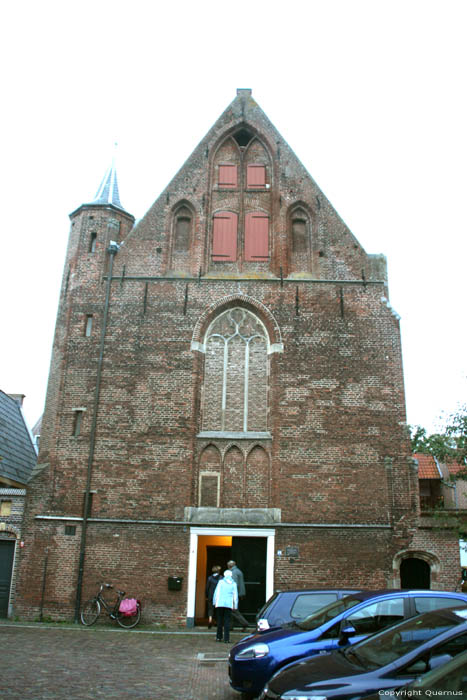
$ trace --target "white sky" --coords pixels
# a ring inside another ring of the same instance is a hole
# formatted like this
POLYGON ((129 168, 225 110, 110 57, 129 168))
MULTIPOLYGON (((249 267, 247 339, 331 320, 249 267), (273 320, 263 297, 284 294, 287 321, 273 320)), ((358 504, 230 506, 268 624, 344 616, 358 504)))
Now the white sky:
POLYGON ((118 140, 117 163, 122 206, 140 219, 236 94, 236 87, 248 88, 368 253, 384 253, 388 257, 391 304, 400 313, 409 422, 434 429, 442 412, 452 412, 467 395, 465 266, 467 256, 465 207, 467 150, 466 41, 467 3, 463 0, 288 0, 155 2, 25 0, 19 3, 3 3, 0 13, 1 107, 0 114, 1 276, 2 331, 0 346, 0 389, 26 395, 24 412, 31 427, 43 410, 56 311, 71 211, 93 198, 118 140))

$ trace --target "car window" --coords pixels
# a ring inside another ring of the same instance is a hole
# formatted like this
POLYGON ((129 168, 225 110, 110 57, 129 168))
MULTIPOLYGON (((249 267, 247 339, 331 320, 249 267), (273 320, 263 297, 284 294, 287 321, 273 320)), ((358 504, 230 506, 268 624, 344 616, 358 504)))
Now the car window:
POLYGON ((368 668, 378 668, 395 661, 405 654, 417 648, 427 641, 458 624, 454 617, 444 617, 435 612, 431 614, 427 613, 421 620, 418 616, 411 618, 377 634, 369 637, 358 643, 350 646, 346 652, 350 662, 354 660, 368 668))
POLYGON ((388 626, 404 619, 404 598, 396 598, 373 603, 362 608, 352 613, 346 618, 346 622, 351 624, 356 630, 358 634, 371 634, 381 630, 388 626))
POLYGON ((421 596, 417 597, 413 597, 416 613, 422 613, 446 607, 450 607, 460 605, 467 604, 463 601, 457 598, 450 598, 438 596, 421 596))
POLYGON ((426 673, 430 669, 429 662, 430 658, 438 656, 447 655, 447 658, 453 658, 467 649, 467 633, 457 636, 432 650, 429 658, 426 654, 422 659, 418 660, 405 669, 405 672, 411 675, 422 673, 426 673))
POLYGON ((433 655, 448 654, 454 657, 467 649, 467 633, 464 634, 449 640, 432 652, 433 655))
POLYGON ((309 631, 315 629, 333 619, 338 615, 348 609, 360 603, 359 599, 352 596, 346 596, 345 598, 336 601, 328 605, 300 621, 296 623, 300 628, 309 631))
POLYGON ((258 619, 263 617, 263 615, 266 610, 271 607, 273 603, 278 596, 278 593, 276 592, 268 599, 262 607, 257 614, 258 619))
POLYGON ((298 595, 292 607, 290 614, 293 619, 303 619, 323 607, 337 600, 337 594, 329 593, 322 593, 318 594, 302 594, 298 595))

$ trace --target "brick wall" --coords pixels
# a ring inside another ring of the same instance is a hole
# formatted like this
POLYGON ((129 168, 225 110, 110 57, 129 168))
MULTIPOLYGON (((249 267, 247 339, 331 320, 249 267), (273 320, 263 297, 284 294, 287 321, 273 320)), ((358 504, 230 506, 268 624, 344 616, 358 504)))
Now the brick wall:
MULTIPOLYGON (((183 525, 185 507, 204 505, 243 509, 279 509, 283 526, 277 529, 278 545, 299 544, 300 556, 292 562, 277 558, 275 585, 386 586, 393 578, 394 557, 407 550, 418 527, 418 485, 407 441, 399 324, 389 304, 384 256, 368 256, 248 92, 241 92, 204 138, 143 219, 132 229, 133 218, 112 206, 85 205, 74 212, 60 301, 37 475, 31 484, 26 520, 27 544, 22 560, 20 610, 38 609, 38 598, 27 582, 42 575, 45 547, 51 560, 67 564, 47 582, 47 609, 57 615, 72 607, 79 538, 60 534, 61 525, 35 515, 81 519, 91 443, 95 440, 91 463, 92 518, 134 521, 135 525, 88 524, 84 585, 86 594, 104 574, 136 591, 142 590, 154 619, 180 620, 186 612, 186 597, 168 594, 164 583, 169 570, 187 578, 188 534, 183 525), (237 216, 236 260, 216 263, 212 257, 213 215, 228 210, 237 216), (245 260, 245 219, 254 211, 264 212, 269 221, 268 260, 245 260), (109 266, 108 241, 124 242, 114 261, 102 358, 101 341, 109 266), (247 168, 254 163, 266 167, 265 187, 248 187, 247 168), (219 166, 237 165, 236 186, 220 187, 219 166), (249 329, 229 337, 229 319, 243 317, 249 329), (80 434, 72 434, 77 409, 84 411, 80 434), (86 317, 93 315, 92 334, 85 336, 86 317), (100 376, 99 402, 95 412, 97 372, 100 376), (90 251, 91 233, 96 233, 95 251, 90 251), (248 432, 242 435, 246 414, 248 432)), ((439 580, 450 581, 439 549, 439 580)))

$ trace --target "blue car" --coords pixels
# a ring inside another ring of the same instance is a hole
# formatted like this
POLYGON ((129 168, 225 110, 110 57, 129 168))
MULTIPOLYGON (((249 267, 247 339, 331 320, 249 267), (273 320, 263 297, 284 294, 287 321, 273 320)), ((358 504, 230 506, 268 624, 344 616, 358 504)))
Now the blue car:
MULTIPOLYGON (((440 668, 467 648, 467 605, 462 607, 437 610, 420 615, 393 626, 356 644, 320 657, 315 657, 290 664, 273 676, 263 690, 261 700, 350 700, 365 698, 378 691, 380 699, 406 697, 405 689, 408 682, 415 679, 433 669, 440 668)), ((421 693, 407 693, 407 697, 415 697, 421 693)), ((462 693, 449 693, 445 695, 462 695, 462 693)))
POLYGON ((350 594, 359 592, 359 589, 290 589, 277 591, 269 598, 256 615, 257 630, 266 630, 292 622, 301 620, 329 604, 350 594))
POLYGON ((357 642, 393 624, 431 610, 467 603, 467 594, 427 590, 387 590, 383 591, 364 591, 348 596, 325 607, 301 621, 250 635, 244 638, 232 648, 229 657, 229 675, 232 688, 250 698, 259 695, 269 678, 281 668, 294 661, 318 654, 324 654, 357 642))

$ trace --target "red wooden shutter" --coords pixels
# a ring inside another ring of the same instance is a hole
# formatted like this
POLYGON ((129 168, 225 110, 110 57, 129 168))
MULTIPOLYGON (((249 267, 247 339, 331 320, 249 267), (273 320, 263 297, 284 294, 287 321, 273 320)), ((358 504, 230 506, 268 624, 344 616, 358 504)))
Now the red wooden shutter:
POLYGON ((237 188, 237 165, 219 165, 219 176, 218 183, 220 187, 231 188, 237 188))
POLYGON ((245 221, 245 261, 263 261, 269 259, 269 219, 267 215, 261 212, 255 212, 246 214, 245 221))
POLYGON ((237 257, 237 214, 225 211, 214 214, 213 227, 212 259, 215 261, 235 261, 237 257))
POLYGON ((265 187, 266 183, 266 167, 263 165, 248 165, 247 170, 247 187, 265 187))

